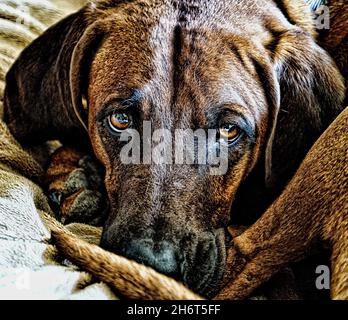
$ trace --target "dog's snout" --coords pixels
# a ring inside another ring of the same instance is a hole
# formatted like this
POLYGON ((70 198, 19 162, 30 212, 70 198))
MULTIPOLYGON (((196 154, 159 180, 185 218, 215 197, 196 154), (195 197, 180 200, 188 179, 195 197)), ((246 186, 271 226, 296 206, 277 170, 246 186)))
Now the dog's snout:
POLYGON ((125 254, 128 258, 153 268, 159 272, 164 274, 173 276, 178 274, 179 270, 179 266, 177 253, 174 246, 170 243, 166 241, 161 242, 157 243, 150 239, 144 239, 140 240, 133 240, 126 246, 125 250, 125 254))

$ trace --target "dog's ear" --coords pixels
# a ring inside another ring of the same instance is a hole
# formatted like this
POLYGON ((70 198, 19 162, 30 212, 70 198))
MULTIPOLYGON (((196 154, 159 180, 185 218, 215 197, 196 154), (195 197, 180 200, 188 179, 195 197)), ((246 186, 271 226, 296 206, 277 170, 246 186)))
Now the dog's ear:
POLYGON ((280 94, 279 106, 275 106, 272 112, 269 137, 266 149, 266 181, 267 185, 276 187, 275 181, 281 181, 285 182, 290 178, 289 173, 294 172, 309 149, 322 132, 327 128, 343 109, 345 90, 343 79, 330 56, 318 46, 309 34, 299 29, 284 32, 279 38, 277 44, 273 47, 272 56, 275 73, 279 84, 280 94))
POLYGON ((87 7, 71 15, 49 29, 24 50, 7 74, 4 104, 4 112, 5 120, 14 136, 23 143, 39 142, 51 139, 74 139, 85 135, 85 120, 83 115, 82 96, 83 81, 88 79, 89 60, 92 56, 93 49, 101 39, 103 32, 99 22, 89 22, 87 7))

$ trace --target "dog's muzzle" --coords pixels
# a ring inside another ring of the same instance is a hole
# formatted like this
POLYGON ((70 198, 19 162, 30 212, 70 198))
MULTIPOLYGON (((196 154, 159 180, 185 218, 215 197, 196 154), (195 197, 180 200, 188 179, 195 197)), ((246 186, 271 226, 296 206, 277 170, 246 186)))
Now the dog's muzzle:
MULTIPOLYGON (((103 248, 121 255, 129 259, 150 267, 161 273, 169 276, 177 280, 182 282, 195 292, 204 296, 209 297, 216 293, 222 280, 225 264, 226 257, 225 232, 222 228, 214 232, 208 232, 197 235, 190 235, 176 242, 168 240, 156 241, 152 238, 143 238, 124 240, 117 243, 110 242, 107 236, 108 232, 104 233, 101 245, 103 248)), ((119 239, 119 237, 111 237, 114 239, 119 239)))

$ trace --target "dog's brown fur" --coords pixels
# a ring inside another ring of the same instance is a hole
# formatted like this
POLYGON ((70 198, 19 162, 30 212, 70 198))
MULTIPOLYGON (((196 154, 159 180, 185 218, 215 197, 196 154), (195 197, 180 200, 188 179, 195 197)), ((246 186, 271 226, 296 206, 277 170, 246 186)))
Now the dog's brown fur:
POLYGON ((332 270, 331 293, 332 299, 348 299, 348 175, 348 107, 334 122, 316 143, 308 154, 295 176, 280 197, 256 223, 241 235, 234 239, 233 245, 228 254, 228 263, 229 267, 225 277, 232 280, 217 297, 217 299, 244 299, 261 284, 290 263, 304 258, 317 242, 328 243, 332 249, 332 270))
POLYGON ((247 212, 249 217, 261 215, 270 201, 278 195, 315 141, 342 110, 345 90, 342 78, 330 56, 315 43, 309 10, 302 0, 290 1, 253 0, 223 1, 200 0, 154 1, 147 0, 117 1, 98 1, 95 6, 88 6, 57 24, 25 50, 7 75, 7 86, 5 94, 5 119, 15 137, 25 144, 55 138, 65 142, 91 146, 106 170, 105 182, 110 204, 108 219, 105 225, 102 243, 102 247, 151 265, 166 273, 178 273, 190 287, 207 296, 213 294, 225 269, 225 230, 231 218, 231 205, 233 201, 232 216, 247 212), (109 131, 106 120, 111 108, 124 108, 125 103, 132 109, 135 126, 142 120, 151 120, 155 128, 210 128, 217 129, 226 122, 236 122, 243 128, 243 138, 229 153, 229 170, 225 176, 210 176, 206 166, 200 171, 194 166, 123 165, 119 158, 121 144, 109 131), (169 267, 163 267, 157 258, 141 256, 139 250, 148 248, 150 242, 152 248, 166 245, 171 255, 169 267), (87 108, 82 107, 83 95, 87 101, 87 108))

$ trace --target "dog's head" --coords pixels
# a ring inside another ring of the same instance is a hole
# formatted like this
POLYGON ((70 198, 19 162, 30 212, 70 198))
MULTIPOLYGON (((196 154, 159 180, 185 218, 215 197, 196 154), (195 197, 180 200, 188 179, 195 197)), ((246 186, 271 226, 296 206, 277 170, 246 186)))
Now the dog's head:
POLYGON ((19 140, 27 142, 60 137, 64 140, 82 141, 86 129, 96 155, 106 169, 106 188, 109 196, 110 208, 101 243, 103 247, 153 267, 161 272, 177 277, 199 293, 210 295, 216 290, 224 270, 226 240, 225 231, 229 221, 231 204, 238 187, 260 161, 265 163, 266 180, 272 178, 272 146, 276 136, 277 117, 281 106, 300 112, 297 137, 289 137, 289 143, 322 126, 321 110, 335 108, 342 102, 343 86, 339 74, 327 54, 317 46, 309 33, 290 23, 272 1, 219 1, 162 1, 100 1, 67 18, 49 30, 25 51, 8 74, 5 102, 5 116, 13 133, 19 140), (199 130, 203 137, 196 137, 190 147, 194 158, 200 154, 205 160, 212 154, 225 156, 228 166, 219 174, 211 163, 183 162, 177 156, 177 146, 185 146, 185 139, 179 140, 177 129, 199 130), (212 131, 225 139, 209 142, 207 131, 212 131), (132 132, 132 144, 123 135, 132 132), (121 155, 129 155, 129 164, 121 155), (200 153, 198 145, 205 151, 200 153))

